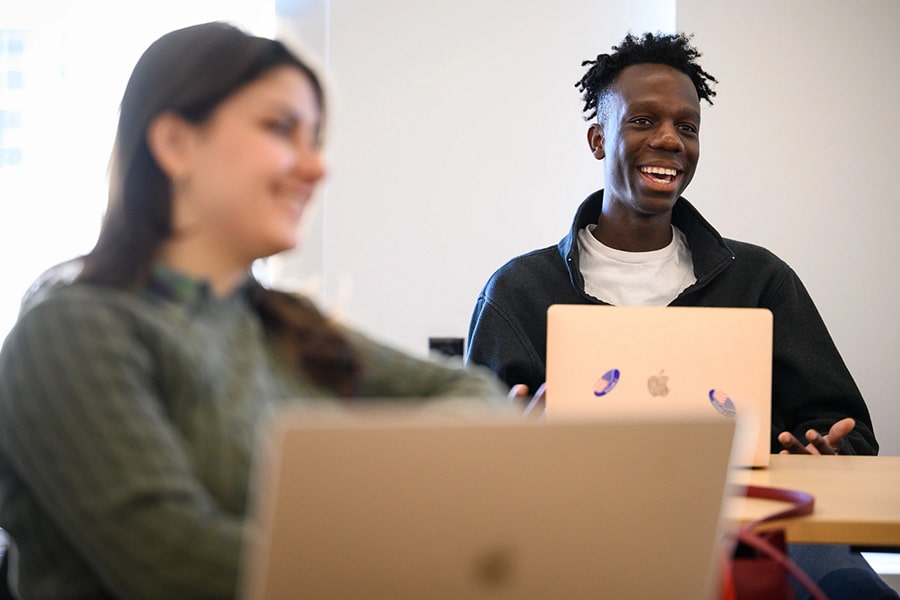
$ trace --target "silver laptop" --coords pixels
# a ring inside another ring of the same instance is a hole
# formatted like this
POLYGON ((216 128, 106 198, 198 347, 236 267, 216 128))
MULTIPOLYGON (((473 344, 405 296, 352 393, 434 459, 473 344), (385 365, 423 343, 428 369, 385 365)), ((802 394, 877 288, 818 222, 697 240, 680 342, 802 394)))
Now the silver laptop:
POLYGON ((246 600, 371 598, 378 599, 714 598, 718 565, 717 548, 734 422, 705 414, 608 414, 602 419, 544 420, 505 415, 434 415, 397 412, 320 416, 288 411, 276 420, 272 441, 260 464, 255 510, 259 535, 246 553, 241 595, 246 600))
POLYGON ((598 305, 555 305, 548 308, 546 368, 546 412, 548 420, 566 416, 601 414, 615 406, 624 405, 640 411, 668 405, 701 408, 724 419, 738 419, 735 461, 740 466, 765 467, 769 465, 771 437, 772 315, 768 309, 752 308, 671 307, 625 307, 598 305))

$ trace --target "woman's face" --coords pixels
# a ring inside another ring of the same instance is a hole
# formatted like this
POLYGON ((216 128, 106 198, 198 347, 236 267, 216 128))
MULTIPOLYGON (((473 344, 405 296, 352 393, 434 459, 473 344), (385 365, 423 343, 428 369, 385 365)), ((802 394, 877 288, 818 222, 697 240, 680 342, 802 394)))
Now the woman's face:
POLYGON ((216 255, 237 265, 248 266, 252 261, 297 246, 300 220, 318 183, 326 174, 319 148, 320 108, 312 85, 306 75, 290 65, 275 68, 239 90, 220 104, 206 121, 199 125, 187 125, 182 164, 173 179, 173 242, 216 255))

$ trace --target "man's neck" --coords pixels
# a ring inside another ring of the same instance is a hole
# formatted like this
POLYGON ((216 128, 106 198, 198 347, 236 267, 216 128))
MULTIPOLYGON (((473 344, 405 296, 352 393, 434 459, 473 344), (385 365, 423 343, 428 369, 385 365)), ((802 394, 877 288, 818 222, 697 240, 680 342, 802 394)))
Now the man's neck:
POLYGON ((595 238, 603 244, 614 249, 630 252, 644 252, 662 249, 669 245, 672 241, 671 213, 649 217, 634 217, 618 218, 604 213, 600 215, 598 222, 592 233, 595 238))

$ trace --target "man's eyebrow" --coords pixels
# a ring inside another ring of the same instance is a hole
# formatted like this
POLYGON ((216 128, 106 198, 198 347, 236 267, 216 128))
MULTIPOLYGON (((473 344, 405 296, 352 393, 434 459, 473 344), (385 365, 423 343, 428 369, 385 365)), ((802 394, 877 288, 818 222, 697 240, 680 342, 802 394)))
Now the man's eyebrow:
POLYGON ((700 112, 692 109, 684 111, 684 116, 693 121, 700 122, 701 118, 700 112))
MULTIPOLYGON (((653 112, 662 110, 665 105, 659 102, 653 101, 639 101, 629 104, 627 112, 628 114, 632 114, 636 112, 641 112, 646 111, 653 112)), ((699 122, 701 113, 691 108, 686 108, 679 112, 678 117, 690 119, 699 122)))

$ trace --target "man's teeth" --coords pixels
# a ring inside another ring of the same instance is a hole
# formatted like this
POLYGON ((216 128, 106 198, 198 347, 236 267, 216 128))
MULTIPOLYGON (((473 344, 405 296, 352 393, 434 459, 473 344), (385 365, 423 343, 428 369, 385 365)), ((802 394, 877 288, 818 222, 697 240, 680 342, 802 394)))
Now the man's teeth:
POLYGON ((646 166, 639 169, 642 173, 652 176, 652 178, 658 181, 669 182, 673 182, 677 176, 677 172, 675 169, 652 166, 646 166))
POLYGON ((640 167, 641 172, 649 174, 653 174, 664 175, 674 177, 677 175, 677 171, 674 169, 659 167, 640 167))

